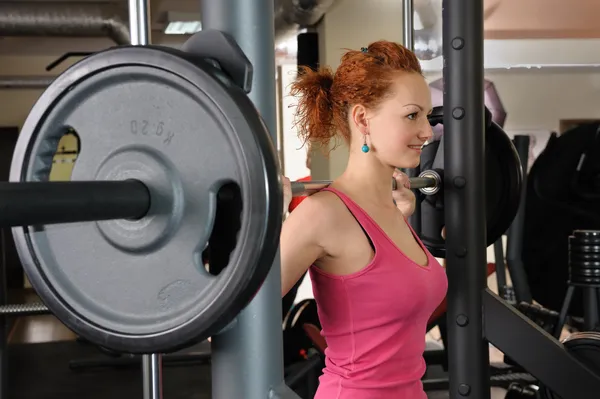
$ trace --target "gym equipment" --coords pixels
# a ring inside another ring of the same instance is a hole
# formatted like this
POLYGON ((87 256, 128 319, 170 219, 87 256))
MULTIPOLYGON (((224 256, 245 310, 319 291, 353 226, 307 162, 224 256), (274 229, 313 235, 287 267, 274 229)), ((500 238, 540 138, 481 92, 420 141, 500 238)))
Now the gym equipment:
POLYGON ((599 325, 600 293, 600 231, 576 230, 569 238, 569 271, 568 288, 563 301, 555 331, 554 336, 558 338, 567 318, 573 299, 575 288, 580 288, 583 295, 583 329, 590 330, 596 329, 599 325))
MULTIPOLYGON (((559 321, 559 313, 536 304, 525 302, 519 302, 515 307, 524 315, 544 330, 550 334, 553 334, 559 321)), ((562 326, 555 338, 559 338, 562 326)))
MULTIPOLYGON (((501 237, 509 227, 518 211, 522 191, 523 171, 518 154, 510 139, 502 129, 493 121, 491 112, 485 107, 485 187, 486 191, 485 200, 487 237, 487 246, 491 245, 501 237)), ((445 217, 446 210, 445 193, 441 191, 432 194, 422 189, 418 199, 421 203, 420 212, 420 237, 424 244, 434 256, 442 258, 446 257, 446 240, 440 235, 446 222, 445 217)), ((424 148, 421 157, 420 176, 427 176, 433 173, 440 175, 442 180, 446 181, 444 166, 444 134, 439 141, 434 141, 424 148)), ((433 126, 443 122, 445 117, 442 107, 435 107, 428 119, 433 126)))
POLYGON ((506 394, 505 399, 540 399, 539 388, 533 385, 524 386, 518 383, 512 383, 509 387, 506 394))
POLYGON ((486 223, 485 194, 482 189, 486 183, 485 175, 486 137, 480 133, 485 123, 485 111, 483 97, 483 1, 459 2, 446 1, 443 6, 444 102, 444 179, 444 200, 446 236, 446 268, 449 282, 447 320, 449 351, 449 399, 467 398, 490 399, 489 342, 534 376, 545 386, 563 399, 594 399, 600 391, 600 373, 589 368, 561 343, 487 288, 486 271, 480 266, 486 263, 486 223))
POLYGON ((144 397, 161 398, 160 354, 148 352, 168 352, 213 335, 213 398, 296 397, 283 383, 280 324, 279 262, 275 258, 281 221, 281 195, 276 154, 268 132, 275 131, 274 82, 273 1, 202 1, 203 31, 191 37, 181 50, 148 45, 147 5, 131 0, 132 47, 116 47, 90 56, 57 77, 37 101, 23 127, 12 164, 11 183, 1 187, 4 222, 13 226, 19 253, 33 286, 53 313, 83 338, 111 350, 144 354, 144 397), (69 183, 47 182, 54 146, 68 127, 81 137, 81 151, 69 183), (231 385, 229 376, 242 368, 244 377, 231 385), (206 270, 202 260, 207 248, 210 269, 206 270), (267 330, 252 337, 258 325, 267 330), (235 339, 236 334, 245 334, 247 339, 235 339), (71 223, 58 227, 50 223, 71 223))
MULTIPOLYGON (((330 180, 313 180, 309 181, 295 181, 291 183, 292 193, 294 197, 298 196, 311 195, 329 186, 333 182, 330 180)), ((433 189, 437 191, 441 190, 442 183, 440 176, 436 174, 437 175, 429 177, 427 176, 410 178, 410 185, 411 189, 433 189)), ((397 184, 394 178, 391 186, 393 191, 397 189, 397 184)))
MULTIPOLYGON (((600 371, 600 332, 577 332, 572 334, 563 341, 564 348, 583 364, 591 370, 600 371)), ((541 399, 561 399, 564 397, 558 396, 545 386, 542 386, 540 390, 541 394, 541 399)))
POLYGON ((522 256, 523 250, 526 198, 527 173, 530 144, 530 137, 526 135, 515 135, 513 143, 521 161, 522 169, 523 183, 521 188, 520 199, 517 212, 506 234, 506 259, 505 259, 502 239, 498 239, 494 244, 495 257, 496 263, 498 290, 499 296, 508 301, 514 303, 532 303, 532 296, 522 256), (509 287, 506 280, 506 269, 508 269, 513 286, 509 287))
MULTIPOLYGON (((600 156, 595 156, 594 152, 600 150, 600 145, 597 140, 598 122, 578 126, 565 132, 559 136, 554 134, 550 137, 544 149, 533 163, 528 176, 524 222, 522 257, 532 296, 537 302, 550 309, 560 311, 568 288, 569 273, 568 268, 569 261, 568 240, 574 230, 600 230, 600 208, 598 201, 588 197, 600 193, 593 183, 600 156), (587 187, 587 192, 582 192, 581 187, 587 187)), ((584 316, 582 290, 575 290, 569 315, 576 317, 584 316)))
MULTIPOLYGON (((500 96, 494 83, 488 79, 484 79, 484 106, 490 110, 491 114, 491 119, 503 129, 507 116, 507 112, 500 98, 500 96)), ((443 105, 444 85, 443 77, 434 81, 429 84, 432 100, 433 107, 443 105)))
POLYGON ((284 363, 285 366, 308 359, 311 351, 313 344, 304 329, 304 324, 310 324, 320 329, 321 327, 317 311, 316 301, 313 299, 304 299, 293 306, 283 320, 284 363))
POLYGON ((276 250, 281 220, 281 197, 274 150, 260 117, 243 91, 249 91, 251 66, 233 40, 219 31, 205 31, 190 39, 184 52, 151 47, 123 47, 106 50, 85 59, 57 78, 32 108, 19 137, 11 171, 11 183, 0 184, 0 225, 25 227, 13 229, 17 248, 31 283, 47 306, 74 332, 107 349, 133 353, 160 353, 173 351, 205 338, 225 327, 249 301, 265 279, 276 250), (215 213, 234 212, 239 220, 228 235, 220 235, 219 239, 233 241, 230 261, 224 270, 206 272, 198 259, 211 240, 215 213), (71 182, 47 182, 53 153, 66 125, 73 127, 80 137, 81 151, 74 167, 71 182), (225 75, 207 63, 192 57, 215 59, 232 78, 224 85, 225 75), (210 172, 197 172, 198 158, 210 166, 210 172), (131 105, 117 110, 109 105, 122 101, 131 105), (54 223, 105 221, 73 224, 66 228, 54 223), (192 126, 204 126, 202 132, 191 132, 192 126))

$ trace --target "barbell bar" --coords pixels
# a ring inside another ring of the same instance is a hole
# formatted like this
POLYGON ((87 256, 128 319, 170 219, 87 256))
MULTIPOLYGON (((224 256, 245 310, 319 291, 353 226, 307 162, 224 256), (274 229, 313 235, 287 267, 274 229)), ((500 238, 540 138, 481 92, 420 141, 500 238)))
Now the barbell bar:
MULTIPOLYGON (((151 195, 146 185, 138 180, 131 179, 120 181, 35 182, 8 182, 0 183, 0 226, 9 227, 83 222, 122 219, 137 220, 149 214, 151 203, 151 195)), ((296 181, 291 183, 293 196, 309 195, 328 187, 333 182, 327 180, 306 181, 296 181)), ((410 179, 410 188, 415 189, 439 189, 441 180, 437 172, 427 171, 419 176, 410 179)), ((395 178, 392 182, 392 190, 397 189, 395 178)))
MULTIPOLYGON (((441 186, 441 177, 436 171, 430 170, 421 173, 419 177, 410 178, 410 189, 418 189, 424 193, 430 195, 437 192, 441 186)), ((333 182, 330 180, 315 180, 313 181, 295 181, 291 183, 292 193, 294 197, 313 194, 329 186, 333 182)), ((397 183, 394 178, 392 181, 392 190, 397 190, 397 183)))
POLYGON ((150 211, 151 199, 150 192, 145 184, 138 180, 112 181, 16 182, 6 182, 0 183, 0 226, 7 227, 44 225, 120 219, 128 219, 135 220, 144 217, 150 211))

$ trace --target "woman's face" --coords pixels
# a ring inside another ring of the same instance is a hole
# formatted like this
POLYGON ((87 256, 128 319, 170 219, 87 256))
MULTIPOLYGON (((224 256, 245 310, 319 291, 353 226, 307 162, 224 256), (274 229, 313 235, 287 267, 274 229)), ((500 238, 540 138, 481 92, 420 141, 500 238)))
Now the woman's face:
POLYGON ((419 166, 421 149, 425 142, 432 137, 432 130, 427 118, 432 109, 430 89, 424 78, 416 73, 401 73, 394 81, 390 94, 368 118, 368 133, 367 142, 382 163, 398 168, 413 168, 419 166))

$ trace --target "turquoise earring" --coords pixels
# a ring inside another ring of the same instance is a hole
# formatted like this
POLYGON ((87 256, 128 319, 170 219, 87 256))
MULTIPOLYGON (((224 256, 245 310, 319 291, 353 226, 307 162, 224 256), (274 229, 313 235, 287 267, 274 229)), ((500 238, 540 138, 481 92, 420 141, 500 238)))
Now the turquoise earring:
POLYGON ((368 153, 370 149, 366 142, 366 135, 364 135, 364 143, 362 147, 361 148, 362 152, 364 153, 368 153))

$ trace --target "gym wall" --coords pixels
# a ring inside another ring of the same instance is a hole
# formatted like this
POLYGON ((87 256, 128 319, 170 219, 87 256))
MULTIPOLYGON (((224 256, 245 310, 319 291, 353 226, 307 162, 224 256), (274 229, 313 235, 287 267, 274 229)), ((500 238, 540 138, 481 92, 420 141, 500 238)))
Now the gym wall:
MULTIPOLYGON (((56 60, 61 54, 49 56, 2 55, 3 62, 0 65, 0 76, 4 77, 15 76, 13 77, 28 76, 44 76, 53 77, 64 71, 67 67, 80 58, 74 58, 66 62, 50 72, 46 72, 45 67, 56 60)), ((43 91, 40 89, 0 89, 0 103, 2 107, 2 111, 0 114, 0 126, 16 126, 21 127, 31 108, 43 91)))
MULTIPOLYGON (((504 128, 508 132, 528 131, 535 130, 560 131, 560 121, 566 119, 594 119, 600 117, 600 72, 596 72, 571 69, 557 70, 522 70, 501 72, 496 70, 487 72, 484 76, 494 83, 508 115, 504 128)), ((441 77, 442 73, 430 73, 425 75, 428 81, 433 81, 441 77)))

